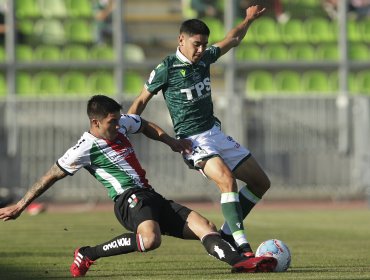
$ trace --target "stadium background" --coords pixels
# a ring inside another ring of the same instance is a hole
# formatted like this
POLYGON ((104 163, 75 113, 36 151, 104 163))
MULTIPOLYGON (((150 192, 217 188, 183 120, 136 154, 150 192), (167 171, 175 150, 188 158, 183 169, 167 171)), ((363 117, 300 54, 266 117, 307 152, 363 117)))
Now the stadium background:
MULTIPOLYGON (((254 23, 241 46, 212 67, 213 93, 216 113, 223 122, 224 129, 240 142, 248 146, 269 174, 273 186, 266 199, 329 199, 334 200, 361 199, 370 194, 370 18, 359 18, 346 10, 345 0, 339 1, 338 20, 329 18, 318 0, 284 1, 283 6, 289 17, 285 22, 278 21, 272 11, 254 23)), ((126 109, 141 88, 150 71, 167 54, 175 51, 179 25, 189 14, 183 8, 184 2, 171 0, 135 0, 117 1, 113 16, 113 40, 111 44, 100 45, 94 42, 93 0, 7 0, 9 12, 5 16, 5 22, 8 26, 0 52, 0 186, 16 196, 22 194, 68 148, 73 145, 88 126, 85 109, 87 99, 93 94, 99 93, 111 95, 121 101, 126 109), (16 42, 16 29, 25 35, 25 42, 16 42)), ((187 169, 180 156, 162 144, 140 137, 132 137, 135 148, 153 186, 168 197, 191 201, 218 200, 219 196, 217 188, 199 174, 187 169)), ((41 199, 49 201, 104 201, 108 199, 104 190, 84 169, 74 176, 60 182, 41 199)), ((216 41, 237 22, 238 16, 234 9, 236 2, 224 0, 218 2, 223 18, 205 18, 212 32, 210 41, 216 41)), ((170 120, 162 98, 158 95, 144 113, 144 117, 158 123, 167 131, 172 133, 170 120)), ((256 1, 269 5, 270 1, 256 1)))

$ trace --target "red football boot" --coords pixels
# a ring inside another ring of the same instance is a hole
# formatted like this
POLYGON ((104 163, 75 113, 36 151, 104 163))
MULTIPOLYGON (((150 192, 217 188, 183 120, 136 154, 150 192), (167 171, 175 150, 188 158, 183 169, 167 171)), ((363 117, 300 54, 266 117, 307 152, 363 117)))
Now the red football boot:
POLYGON ((273 272, 277 265, 277 261, 275 258, 271 257, 252 257, 246 259, 239 262, 234 265, 233 266, 231 270, 232 273, 248 273, 267 272, 273 272))
POLYGON ((74 260, 70 268, 70 271, 72 275, 72 277, 80 277, 85 276, 86 273, 90 267, 94 262, 95 261, 90 260, 88 257, 84 256, 79 252, 80 248, 77 248, 74 253, 74 260))

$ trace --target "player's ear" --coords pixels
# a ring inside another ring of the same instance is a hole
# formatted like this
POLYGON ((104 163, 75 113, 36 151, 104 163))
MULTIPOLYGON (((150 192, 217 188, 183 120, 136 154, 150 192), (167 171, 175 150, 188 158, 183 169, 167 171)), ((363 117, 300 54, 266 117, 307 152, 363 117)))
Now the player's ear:
POLYGON ((178 38, 178 40, 179 46, 183 46, 184 44, 184 38, 185 40, 184 34, 180 34, 178 38))
POLYGON ((91 119, 91 124, 94 128, 95 127, 99 128, 99 120, 95 119, 91 119))

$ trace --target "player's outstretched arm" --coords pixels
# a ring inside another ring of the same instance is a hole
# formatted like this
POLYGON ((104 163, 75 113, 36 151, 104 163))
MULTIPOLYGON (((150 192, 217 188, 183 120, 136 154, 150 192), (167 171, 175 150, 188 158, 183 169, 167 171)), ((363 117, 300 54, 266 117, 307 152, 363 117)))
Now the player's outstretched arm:
POLYGON ((33 184, 31 188, 27 191, 23 198, 19 200, 16 204, 5 207, 0 209, 0 218, 4 221, 15 219, 20 216, 23 211, 29 204, 43 193, 57 181, 68 175, 55 164, 37 181, 37 182, 33 184))
POLYGON ((192 150, 192 144, 190 140, 184 139, 176 139, 170 136, 161 128, 155 124, 151 122, 149 122, 142 118, 142 127, 141 132, 149 138, 159 141, 160 141, 166 144, 175 152, 183 153, 187 154, 191 152, 192 150))
POLYGON ((153 95, 144 87, 139 96, 137 96, 130 107, 128 111, 128 114, 134 114, 141 115, 145 108, 148 102, 149 102, 153 95))
POLYGON ((216 46, 220 47, 221 51, 221 55, 225 54, 226 53, 232 48, 238 46, 245 36, 252 22, 263 14, 266 10, 267 9, 259 5, 253 5, 255 6, 251 6, 246 9, 246 15, 243 21, 235 27, 228 32, 226 36, 222 41, 215 44, 216 46))

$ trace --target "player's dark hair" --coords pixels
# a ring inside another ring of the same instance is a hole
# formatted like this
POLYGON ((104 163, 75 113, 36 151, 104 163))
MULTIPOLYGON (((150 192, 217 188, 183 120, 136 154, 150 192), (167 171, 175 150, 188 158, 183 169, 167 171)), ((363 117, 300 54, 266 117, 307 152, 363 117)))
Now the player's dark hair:
POLYGON ((202 21, 198 19, 190 19, 183 22, 180 27, 180 34, 183 33, 190 35, 188 36, 199 35, 197 34, 209 36, 210 35, 210 31, 207 25, 202 21))
POLYGON ((100 119, 105 118, 108 114, 113 113, 119 112, 122 108, 122 106, 113 99, 107 96, 101 95, 95 95, 89 99, 87 106, 87 114, 89 118, 90 119, 97 118, 95 119, 100 119))

